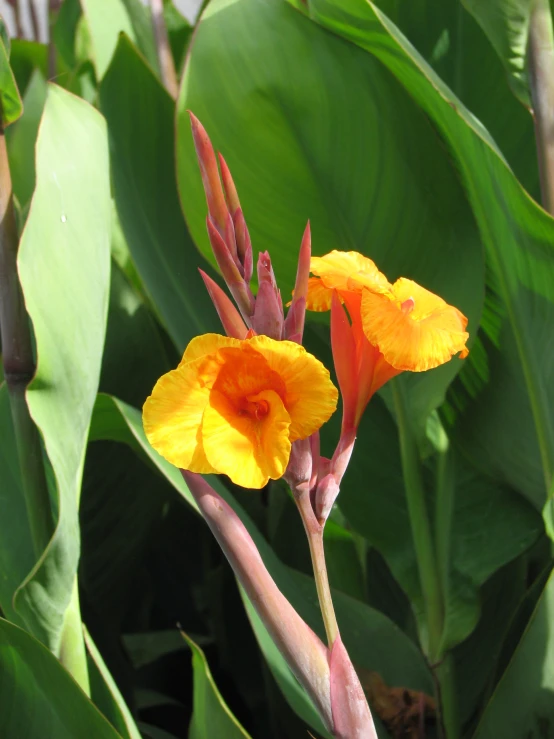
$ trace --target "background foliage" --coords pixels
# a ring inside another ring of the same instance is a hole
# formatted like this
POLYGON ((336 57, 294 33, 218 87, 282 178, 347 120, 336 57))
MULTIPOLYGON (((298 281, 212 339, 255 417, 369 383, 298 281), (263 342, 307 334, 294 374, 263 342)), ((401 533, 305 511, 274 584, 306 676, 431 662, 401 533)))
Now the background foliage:
MULTIPOLYGON (((23 401, 40 434, 39 463, 45 474, 48 540, 38 542, 26 498, 29 470, 18 457, 10 376, 0 387, 0 731, 1 737, 76 737, 85 725, 94 737, 274 737, 328 736, 311 704, 240 591, 179 473, 150 449, 142 430, 140 408, 159 375, 175 366, 191 337, 220 327, 196 268, 200 266, 218 280, 205 229, 206 207, 186 110, 198 116, 232 169, 255 250, 269 249, 284 299, 291 293, 302 232, 309 217, 315 255, 335 249, 360 251, 374 259, 391 280, 408 275, 461 309, 469 317, 470 356, 423 374, 403 378, 409 419, 398 419, 386 388, 371 402, 361 426, 353 459, 326 531, 326 548, 339 625, 375 713, 380 737, 433 737, 438 733, 436 684, 449 674, 448 737, 545 737, 554 733, 553 608, 552 556, 554 474, 554 221, 542 207, 525 50, 528 43, 528 3, 495 2, 500 12, 491 19, 477 3, 454 0, 210 0, 193 29, 167 1, 163 10, 180 91, 175 100, 165 87, 149 8, 134 0, 65 0, 51 18, 52 48, 1 34, 0 93, 19 242, 17 269, 33 334, 36 369, 23 401), (417 443, 417 471, 425 485, 443 601, 443 665, 429 664, 425 656, 425 620, 399 447, 399 428, 417 443), (513 35, 512 11, 522 23, 513 35)), ((300 520, 283 483, 253 494, 218 478, 213 483, 246 524, 279 587, 314 630, 323 631, 300 520)), ((331 368, 327 319, 311 314, 306 346, 331 368)), ((323 451, 330 454, 341 426, 336 417, 323 430, 323 451)))

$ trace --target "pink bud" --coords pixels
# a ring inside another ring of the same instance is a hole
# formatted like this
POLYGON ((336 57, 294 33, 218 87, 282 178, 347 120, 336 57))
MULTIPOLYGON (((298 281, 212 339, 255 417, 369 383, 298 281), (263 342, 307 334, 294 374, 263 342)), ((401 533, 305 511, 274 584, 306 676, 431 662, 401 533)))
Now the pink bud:
POLYGON ((250 325, 250 319, 254 310, 254 298, 227 246, 224 240, 213 223, 209 215, 207 218, 207 228, 213 252, 224 279, 231 292, 246 323, 250 325))
POLYGON ((315 514, 320 525, 323 526, 329 515, 340 490, 339 486, 333 474, 327 474, 319 481, 316 492, 315 499, 315 514))
POLYGON ((357 380, 358 369, 357 365, 356 344, 351 325, 339 298, 335 290, 332 299, 330 329, 332 350, 335 369, 343 403, 343 413, 342 428, 353 428, 355 424, 356 409, 359 384, 357 380))
POLYGON ((258 263, 258 275, 259 289, 256 298, 254 313, 252 320, 253 327, 258 334, 263 334, 277 340, 282 339, 283 323, 283 308, 280 293, 277 287, 269 255, 266 251, 259 254, 258 263))
POLYGON ((225 194, 227 205, 230 213, 234 216, 235 212, 241 207, 236 188, 229 169, 223 156, 219 152, 218 154, 219 161, 221 172, 221 177, 225 194))
POLYGON ((300 440, 293 442, 288 465, 283 477, 287 482, 292 490, 296 490, 302 485, 310 485, 312 474, 312 449, 310 441, 311 436, 306 439, 300 440))
POLYGON ((215 154, 209 137, 204 127, 192 112, 188 111, 190 117, 193 137, 210 215, 221 235, 225 235, 226 221, 228 211, 221 184, 215 154))
POLYGON ((311 247, 311 232, 309 220, 302 239, 300 251, 293 299, 286 318, 284 329, 284 338, 291 340, 293 336, 299 336, 300 340, 296 342, 301 344, 303 335, 306 306, 306 298, 308 290, 308 282, 310 269, 311 247))
POLYGON ((251 241, 242 210, 240 208, 235 211, 233 217, 238 256, 240 261, 243 266, 244 274, 244 278, 247 284, 250 283, 253 271, 253 257, 251 241))
POLYGON ((234 305, 217 283, 210 278, 203 270, 199 269, 200 273, 221 321, 224 329, 227 336, 239 339, 245 339, 248 329, 234 305))
POLYGON ((329 651, 317 636, 300 617, 280 591, 266 568, 250 535, 236 513, 209 485, 200 475, 180 470, 200 510, 232 567, 236 576, 282 655, 297 678, 312 699, 329 731, 333 730, 331 708, 329 651))
POLYGON ((339 739, 378 739, 377 734, 365 695, 351 661, 339 635, 333 643, 330 658, 331 684, 331 701, 335 736, 339 739))

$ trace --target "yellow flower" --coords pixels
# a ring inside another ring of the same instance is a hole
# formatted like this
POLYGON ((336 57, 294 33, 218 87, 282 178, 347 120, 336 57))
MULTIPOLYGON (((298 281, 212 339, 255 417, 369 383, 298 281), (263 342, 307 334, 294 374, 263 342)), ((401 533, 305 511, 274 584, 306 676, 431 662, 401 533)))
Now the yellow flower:
POLYGON ((191 340, 178 367, 160 378, 143 407, 143 422, 146 435, 152 446, 167 460, 178 467, 199 473, 226 473, 234 483, 245 487, 261 488, 271 479, 279 479, 288 465, 292 441, 309 437, 328 420, 336 408, 338 394, 325 367, 302 347, 290 341, 276 341, 263 335, 241 340, 210 333, 191 340))
POLYGON ((399 278, 392 286, 391 291, 385 294, 378 294, 367 290, 363 291, 361 309, 363 330, 370 343, 378 347, 385 360, 397 370, 424 371, 438 366, 450 360, 453 355, 459 353, 462 359, 469 353, 465 346, 470 335, 465 331, 468 319, 456 308, 447 304, 443 299, 409 279, 399 278))

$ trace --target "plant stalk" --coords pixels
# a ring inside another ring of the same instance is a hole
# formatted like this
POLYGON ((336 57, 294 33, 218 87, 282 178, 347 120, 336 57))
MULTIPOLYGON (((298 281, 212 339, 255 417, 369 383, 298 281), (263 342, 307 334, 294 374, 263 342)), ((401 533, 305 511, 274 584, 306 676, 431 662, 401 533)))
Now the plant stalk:
POLYGON ((11 180, 4 132, 0 128, 0 332, 2 343, 4 374, 9 396, 18 453, 23 489, 35 555, 38 560, 52 535, 53 525, 50 501, 46 479, 39 433, 30 415, 25 396, 26 388, 34 376, 35 370, 29 322, 17 270, 18 237, 13 202, 11 180))
POLYGON ((319 524, 313 510, 308 486, 300 486, 294 491, 294 497, 304 525, 309 545, 316 587, 327 638, 329 648, 331 648, 339 632, 337 621, 332 600, 325 560, 323 536, 324 527, 319 524))
POLYGON ((402 466, 410 522, 424 604, 428 632, 424 649, 432 666, 440 660, 440 645, 443 628, 443 609, 440 574, 437 565, 423 482, 421 476, 420 462, 417 447, 410 428, 403 391, 400 380, 396 379, 391 382, 399 432, 402 466))
POLYGON ((165 87, 173 99, 176 99, 178 95, 178 82, 177 75, 168 37, 167 30, 163 14, 163 0, 150 0, 153 30, 162 80, 165 87))
POLYGON ((554 216, 554 37, 549 0, 534 0, 530 15, 528 49, 529 77, 535 126, 536 141, 543 207, 554 216))

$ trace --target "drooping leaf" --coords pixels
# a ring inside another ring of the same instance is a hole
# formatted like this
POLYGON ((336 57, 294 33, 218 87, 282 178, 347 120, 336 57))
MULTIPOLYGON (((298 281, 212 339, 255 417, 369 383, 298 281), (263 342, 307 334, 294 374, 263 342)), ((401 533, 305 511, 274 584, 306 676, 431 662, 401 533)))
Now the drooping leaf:
POLYGON ((528 77, 527 60, 529 33, 529 27, 533 5, 532 0, 490 0, 484 4, 475 0, 463 0, 464 5, 476 19, 487 35, 506 69, 514 92, 526 106, 530 106, 530 94, 528 77))
POLYGON ((554 644, 551 627, 554 610, 554 577, 551 575, 524 634, 481 719, 473 739, 491 739, 502 736, 528 737, 530 739, 539 739, 550 736, 554 727, 554 706, 551 698, 554 687, 554 644))
POLYGON ((121 735, 113 728, 105 717, 98 711, 56 659, 42 644, 22 629, 0 618, 0 735, 6 739, 41 739, 46 736, 58 739, 74 739, 86 730, 87 735, 100 739, 121 739, 121 735))
POLYGON ((184 638, 191 649, 194 678, 193 713, 189 730, 189 739, 209 739, 216 736, 227 737, 231 739, 243 739, 251 737, 240 725, 226 704, 214 681, 205 656, 200 647, 194 643, 190 637, 183 633, 184 638))
MULTIPOLYGON (((107 136, 104 119, 85 102, 50 84, 37 142, 36 187, 18 255, 18 267, 27 309, 33 325, 37 349, 37 371, 26 392, 29 410, 41 433, 55 481, 57 499, 54 504, 56 531, 32 574, 21 585, 15 597, 15 607, 31 631, 55 652, 59 649, 61 632, 76 573, 79 551, 78 502, 91 412, 97 392, 104 339, 109 290, 111 214, 107 136)), ((3 519, 2 526, 12 525, 3 519)))
POLYGON ((196 268, 205 265, 190 239, 180 209, 175 179, 173 152, 174 129, 173 116, 174 104, 170 97, 127 39, 122 36, 111 65, 100 87, 101 108, 107 119, 110 136, 112 169, 116 206, 127 243, 145 288, 177 348, 182 351, 193 336, 210 331, 221 331, 216 314, 196 268))
MULTIPOLYGON (((211 256, 205 226, 206 205, 190 132, 188 108, 201 120, 232 171, 255 249, 269 249, 284 298, 290 295, 294 282, 298 250, 305 223, 310 218, 314 254, 321 254, 334 249, 359 251, 371 257, 392 281, 402 274, 414 279, 460 308, 469 317, 471 333, 476 331, 482 307, 484 278, 480 239, 466 197, 442 145, 424 115, 390 73, 363 51, 334 38, 295 14, 285 3, 245 0, 232 3, 216 0, 204 10, 192 41, 177 107, 177 171, 182 203, 193 238, 205 255, 211 256)), ((413 373, 409 378, 412 415, 422 427, 429 412, 442 402, 446 388, 462 365, 458 359, 427 373, 413 373)))
POLYGON ((24 112, 21 118, 7 130, 6 135, 13 191, 21 206, 27 205, 33 193, 35 185, 35 145, 38 133, 39 125, 46 98, 47 88, 45 80, 40 70, 36 69, 33 73, 31 79, 23 97, 24 112))

